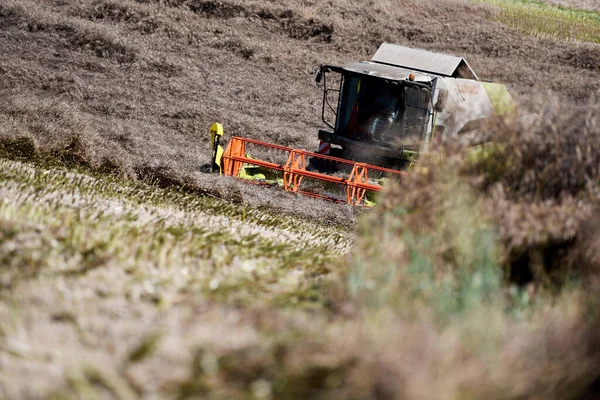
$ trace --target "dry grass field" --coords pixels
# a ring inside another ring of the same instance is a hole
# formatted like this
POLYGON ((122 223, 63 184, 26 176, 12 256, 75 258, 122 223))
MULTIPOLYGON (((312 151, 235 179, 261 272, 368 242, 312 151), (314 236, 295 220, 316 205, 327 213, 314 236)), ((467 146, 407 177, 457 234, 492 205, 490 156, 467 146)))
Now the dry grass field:
POLYGON ((600 395, 599 275, 600 137, 600 16, 595 2, 504 0, 261 1, 255 0, 0 0, 0 399, 142 398, 279 399, 595 399, 600 395), (341 63, 368 58, 385 41, 465 56, 481 78, 506 83, 524 111, 538 114, 527 126, 509 121, 490 128, 496 145, 468 155, 452 142, 431 157, 424 157, 410 178, 390 185, 374 210, 367 212, 254 186, 201 172, 209 157, 207 129, 215 121, 223 123, 226 136, 240 135, 305 149, 316 148, 322 95, 309 73, 321 63, 341 63))
MULTIPOLYGON (((44 398, 50 395, 83 397, 108 395, 119 398, 133 398, 137 396, 176 395, 187 390, 199 395, 204 389, 186 387, 195 352, 206 350, 213 363, 273 340, 286 344, 286 337, 315 310, 322 310, 324 299, 319 290, 321 276, 329 272, 332 260, 348 252, 352 237, 345 230, 235 206, 221 200, 182 194, 175 191, 50 168, 40 170, 17 161, 2 161, 0 256, 2 260, 0 297, 1 369, 2 398, 44 398), (278 332, 278 325, 290 330, 278 332)), ((224 399, 230 388, 222 387, 224 399)))

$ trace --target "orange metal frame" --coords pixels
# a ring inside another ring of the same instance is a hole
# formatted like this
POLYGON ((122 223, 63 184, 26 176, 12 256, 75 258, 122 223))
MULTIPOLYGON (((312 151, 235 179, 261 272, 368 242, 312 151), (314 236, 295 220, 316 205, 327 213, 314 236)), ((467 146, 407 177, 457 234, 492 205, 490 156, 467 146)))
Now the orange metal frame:
POLYGON ((300 189, 303 178, 310 178, 346 186, 346 203, 353 205, 360 205, 368 191, 382 191, 382 186, 368 182, 369 171, 376 171, 392 175, 408 175, 404 172, 385 168, 363 163, 359 163, 349 160, 268 143, 241 137, 232 137, 223 156, 223 170, 226 175, 238 177, 243 164, 249 164, 283 172, 284 189, 289 192, 298 193, 306 196, 325 199, 337 202, 345 202, 337 198, 300 189), (313 171, 306 170, 309 158, 315 158, 335 163, 344 164, 352 168, 348 178, 329 175, 313 171), (287 162, 283 165, 247 157, 246 152, 246 144, 251 144, 281 151, 288 153, 287 162))

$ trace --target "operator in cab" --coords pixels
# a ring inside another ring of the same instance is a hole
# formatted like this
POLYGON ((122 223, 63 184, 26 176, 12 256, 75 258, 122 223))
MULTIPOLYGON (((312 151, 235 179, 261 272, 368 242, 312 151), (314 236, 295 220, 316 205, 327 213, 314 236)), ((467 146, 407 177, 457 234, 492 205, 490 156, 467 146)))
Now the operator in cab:
POLYGON ((367 127, 368 139, 373 142, 388 143, 392 139, 390 136, 393 124, 396 122, 399 112, 398 104, 400 103, 397 96, 393 94, 388 86, 383 86, 381 93, 374 102, 372 110, 373 110, 373 115, 369 118, 367 127))

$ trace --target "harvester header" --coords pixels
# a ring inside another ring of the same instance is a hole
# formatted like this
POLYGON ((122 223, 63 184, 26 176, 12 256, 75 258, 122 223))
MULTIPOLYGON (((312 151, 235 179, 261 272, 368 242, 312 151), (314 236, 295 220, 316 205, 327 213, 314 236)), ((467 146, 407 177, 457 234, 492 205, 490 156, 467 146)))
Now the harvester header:
POLYGON ((380 183, 384 176, 400 176, 407 173, 401 171, 393 170, 325 155, 268 143, 252 139, 237 137, 232 137, 222 157, 222 172, 226 175, 249 181, 256 184, 281 186, 286 191, 316 198, 354 205, 372 205, 369 194, 381 191, 382 187, 380 183), (330 174, 320 172, 310 164, 318 164, 335 166, 337 174, 330 174), (248 152, 249 147, 263 155, 271 160, 253 158, 248 152))

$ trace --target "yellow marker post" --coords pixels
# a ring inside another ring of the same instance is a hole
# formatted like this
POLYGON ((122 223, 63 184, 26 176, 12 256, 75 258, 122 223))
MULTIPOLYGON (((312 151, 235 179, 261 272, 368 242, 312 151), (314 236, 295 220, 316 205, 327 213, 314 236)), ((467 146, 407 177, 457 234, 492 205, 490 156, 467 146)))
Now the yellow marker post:
POLYGON ((224 151, 223 147, 220 145, 220 141, 223 135, 223 126, 219 123, 213 123, 210 128, 209 131, 211 139, 212 159, 212 171, 219 170, 220 174, 222 173, 222 167, 221 162, 224 151))

